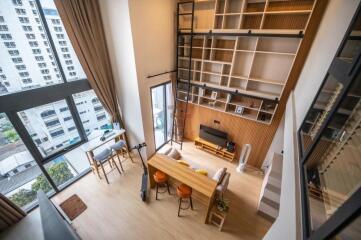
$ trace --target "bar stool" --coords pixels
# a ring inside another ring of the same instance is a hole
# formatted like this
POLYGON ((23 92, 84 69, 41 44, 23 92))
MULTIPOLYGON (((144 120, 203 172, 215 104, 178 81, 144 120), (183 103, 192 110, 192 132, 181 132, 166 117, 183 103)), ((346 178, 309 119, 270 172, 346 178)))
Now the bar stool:
MULTIPOLYGON (((109 183, 108 179, 106 175, 112 171, 116 168, 120 174, 122 174, 121 173, 117 165, 116 165, 112 155, 112 151, 111 150, 107 148, 98 154, 93 157, 93 158, 95 161, 96 166, 94 167, 98 168, 100 164, 100 166, 102 170, 107 183, 108 185, 109 183), (108 173, 105 172, 104 168, 103 163, 107 163, 108 161, 111 169, 108 173), (112 167, 112 163, 114 164, 115 168, 112 167)), ((100 178, 100 175, 99 176, 100 178)))
MULTIPOLYGON (((125 158, 124 151, 127 151, 126 146, 126 144, 124 140, 120 140, 114 143, 114 144, 110 146, 110 149, 114 151, 116 156, 117 156, 120 166, 123 172, 124 172, 124 171, 121 160, 120 161, 119 154, 122 154, 123 158, 125 158)), ((128 152, 129 156, 130 158, 130 155, 128 152)))
POLYGON ((157 170, 153 176, 156 184, 156 200, 158 200, 158 193, 165 193, 167 190, 170 196, 170 192, 168 180, 168 176, 164 173, 158 170, 158 172, 157 170), (162 192, 159 192, 159 186, 163 187, 165 186, 168 188, 162 192))
POLYGON ((186 210, 190 208, 193 210, 192 197, 191 198, 192 192, 192 188, 184 184, 181 184, 181 185, 177 187, 177 194, 179 197, 179 204, 178 213, 178 217, 180 217, 180 210, 186 210), (186 199, 189 198, 190 203, 188 207, 184 208, 181 207, 181 206, 183 199, 186 199))

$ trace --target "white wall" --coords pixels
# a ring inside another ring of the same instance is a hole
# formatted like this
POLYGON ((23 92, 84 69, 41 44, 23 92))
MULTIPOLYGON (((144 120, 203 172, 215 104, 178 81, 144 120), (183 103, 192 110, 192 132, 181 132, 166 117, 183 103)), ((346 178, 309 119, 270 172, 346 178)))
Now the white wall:
POLYGON ((176 0, 129 0, 129 6, 136 67, 141 108, 143 126, 145 141, 147 144, 147 155, 148 157, 155 152, 155 142, 154 138, 150 87, 172 80, 170 74, 148 79, 147 76, 169 71, 175 69, 175 24, 176 4, 176 0))
POLYGON ((284 117, 285 119, 284 115, 281 120, 277 130, 271 144, 267 153, 264 161, 262 165, 262 169, 264 170, 268 167, 270 166, 274 151, 275 152, 281 154, 282 150, 283 152, 284 138, 284 117))
POLYGON ((297 161, 296 154, 297 156, 296 133, 294 99, 293 93, 291 93, 286 106, 285 115, 284 140, 284 151, 283 158, 282 177, 281 192, 279 213, 278 217, 264 238, 265 239, 299 239, 295 236, 300 236, 298 217, 299 212, 296 199, 297 195, 296 191, 299 190, 297 186, 298 182, 297 165, 297 161))
POLYGON ((138 89, 138 85, 133 47, 133 43, 130 20, 128 1, 124 0, 104 0, 99 1, 106 38, 112 66, 114 78, 115 79, 119 103, 128 137, 131 145, 141 142, 145 140, 144 136, 143 125, 140 106, 140 99, 138 89))
POLYGON ((295 133, 301 124, 314 98, 316 93, 324 78, 327 70, 340 44, 360 0, 330 0, 328 6, 321 22, 315 39, 293 94, 294 98, 294 107, 292 107, 292 94, 289 98, 285 114, 284 147, 283 173, 279 216, 263 239, 301 239, 300 211, 300 191, 298 171, 299 173, 297 150, 297 143, 294 137, 295 133))
POLYGON ((154 78, 148 79, 147 76, 167 71, 174 70, 175 36, 174 28, 176 3, 174 0, 169 1, 157 0, 148 1, 146 0, 99 0, 113 71, 119 98, 119 102, 131 145, 145 141, 148 146, 146 152, 148 158, 155 150, 155 143, 154 139, 150 88, 164 82, 170 81, 171 74, 164 75, 154 78))

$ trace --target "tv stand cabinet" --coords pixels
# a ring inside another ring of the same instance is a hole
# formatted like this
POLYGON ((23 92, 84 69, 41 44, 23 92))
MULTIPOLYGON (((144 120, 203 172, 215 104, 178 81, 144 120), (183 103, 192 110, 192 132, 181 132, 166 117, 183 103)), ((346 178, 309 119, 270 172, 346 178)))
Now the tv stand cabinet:
POLYGON ((196 138, 195 141, 195 143, 196 147, 212 154, 231 162, 235 159, 235 153, 232 153, 223 148, 219 146, 209 142, 205 140, 200 138, 196 138))

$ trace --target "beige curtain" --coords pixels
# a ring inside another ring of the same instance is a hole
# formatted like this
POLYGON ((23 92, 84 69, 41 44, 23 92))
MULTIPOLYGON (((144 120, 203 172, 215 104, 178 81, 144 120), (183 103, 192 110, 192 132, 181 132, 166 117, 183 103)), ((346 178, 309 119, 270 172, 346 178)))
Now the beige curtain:
POLYGON ((24 212, 18 207, 4 196, 5 195, 0 194, 0 232, 7 228, 8 227, 16 223, 21 220, 25 215, 26 217, 26 213, 24 212))
POLYGON ((98 0, 55 0, 58 11, 70 40, 83 68, 90 84, 108 112, 112 117, 112 121, 117 121, 123 126, 120 114, 112 71, 110 61, 108 54, 98 0))

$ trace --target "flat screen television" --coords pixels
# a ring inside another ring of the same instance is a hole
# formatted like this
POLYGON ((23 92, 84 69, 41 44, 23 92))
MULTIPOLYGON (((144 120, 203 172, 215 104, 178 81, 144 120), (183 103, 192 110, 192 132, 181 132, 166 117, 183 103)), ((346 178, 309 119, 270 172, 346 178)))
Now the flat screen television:
POLYGON ((206 126, 201 124, 200 126, 199 137, 207 141, 222 147, 226 147, 227 145, 228 138, 228 134, 219 130, 209 127, 206 126))

